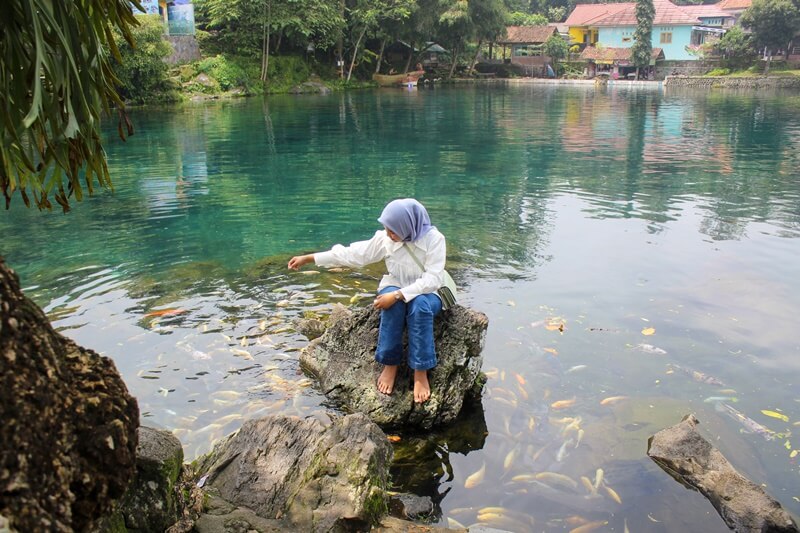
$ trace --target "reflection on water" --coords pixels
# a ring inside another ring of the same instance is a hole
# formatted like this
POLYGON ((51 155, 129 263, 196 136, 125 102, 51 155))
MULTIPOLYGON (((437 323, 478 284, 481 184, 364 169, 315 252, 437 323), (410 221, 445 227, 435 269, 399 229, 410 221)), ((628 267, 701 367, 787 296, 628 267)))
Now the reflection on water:
POLYGON ((567 531, 587 524, 614 531, 727 531, 705 498, 678 485, 646 458, 646 438, 692 411, 698 415, 703 433, 742 471, 797 515, 800 505, 795 432, 800 420, 799 352, 793 319, 798 315, 800 210, 800 99, 796 95, 580 88, 528 85, 397 90, 215 103, 133 113, 138 133, 123 145, 109 133, 108 150, 116 191, 87 200, 68 215, 32 213, 16 205, 0 221, 5 259, 20 273, 26 292, 41 303, 62 333, 113 358, 140 406, 144 423, 175 431, 191 460, 248 419, 276 412, 326 420, 335 411, 299 368, 297 353, 306 340, 293 329, 298 316, 326 316, 332 304, 365 305, 374 293, 381 269, 288 272, 288 256, 371 236, 380 209, 391 197, 416 196, 448 239, 448 266, 463 289, 464 302, 490 316, 483 366, 488 378, 482 401, 451 426, 423 434, 396 434, 393 488, 431 497, 437 506, 432 521, 442 524, 482 524, 511 531, 567 531))

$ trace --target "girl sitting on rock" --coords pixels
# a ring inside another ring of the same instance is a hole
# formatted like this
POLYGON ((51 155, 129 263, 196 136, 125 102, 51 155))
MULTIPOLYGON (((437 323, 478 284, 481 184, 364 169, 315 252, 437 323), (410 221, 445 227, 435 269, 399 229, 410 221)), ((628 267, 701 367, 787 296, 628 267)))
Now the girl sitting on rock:
POLYGON ((377 382, 377 390, 388 395, 392 393, 398 369, 403 360, 403 333, 406 326, 408 331, 408 364, 414 371, 414 401, 421 404, 431 398, 427 371, 437 365, 433 334, 433 319, 442 310, 442 303, 436 292, 443 284, 446 252, 445 238, 431 222, 425 207, 417 199, 397 199, 387 204, 378 220, 385 230, 378 230, 371 239, 353 243, 348 246, 336 245, 329 251, 292 257, 287 267, 296 270, 313 260, 317 266, 358 268, 384 259, 388 272, 380 281, 378 294, 373 303, 374 307, 381 310, 379 336, 375 359, 384 366, 377 382))

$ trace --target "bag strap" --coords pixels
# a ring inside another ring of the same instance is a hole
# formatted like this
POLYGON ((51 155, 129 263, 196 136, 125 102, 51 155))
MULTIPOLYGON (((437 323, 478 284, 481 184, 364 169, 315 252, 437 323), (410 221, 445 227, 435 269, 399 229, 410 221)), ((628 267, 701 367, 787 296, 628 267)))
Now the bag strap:
POLYGON ((416 263, 422 270, 424 273, 425 269, 424 266, 420 261, 416 255, 415 255, 410 246, 409 246, 404 241, 403 245, 408 252, 416 263))

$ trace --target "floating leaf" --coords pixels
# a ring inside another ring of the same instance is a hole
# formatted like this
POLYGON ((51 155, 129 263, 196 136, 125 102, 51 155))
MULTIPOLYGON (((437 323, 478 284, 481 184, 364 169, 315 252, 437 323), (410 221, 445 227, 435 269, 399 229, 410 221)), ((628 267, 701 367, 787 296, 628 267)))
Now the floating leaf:
POLYGON ((788 450, 792 450, 792 448, 791 444, 789 440, 787 440, 786 442, 785 440, 784 447, 788 450))
POLYGON ((790 458, 795 458, 800 452, 797 450, 792 450, 792 452, 790 454, 790 458))
POLYGON ((642 329, 641 333, 646 336, 649 336, 654 334, 655 332, 655 328, 650 327, 642 329))
POLYGON ((789 421, 789 417, 781 413, 769 410, 761 410, 761 413, 767 416, 779 419, 783 421, 788 423, 789 421))

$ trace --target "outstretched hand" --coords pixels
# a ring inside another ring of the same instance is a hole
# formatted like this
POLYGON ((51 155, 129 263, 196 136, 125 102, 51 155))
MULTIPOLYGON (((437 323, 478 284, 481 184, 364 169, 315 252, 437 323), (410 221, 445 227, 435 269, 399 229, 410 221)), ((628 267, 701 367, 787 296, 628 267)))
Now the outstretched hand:
POLYGON ((304 265, 315 260, 313 254, 308 254, 306 255, 294 256, 289 260, 288 264, 288 268, 294 270, 298 270, 304 265))

